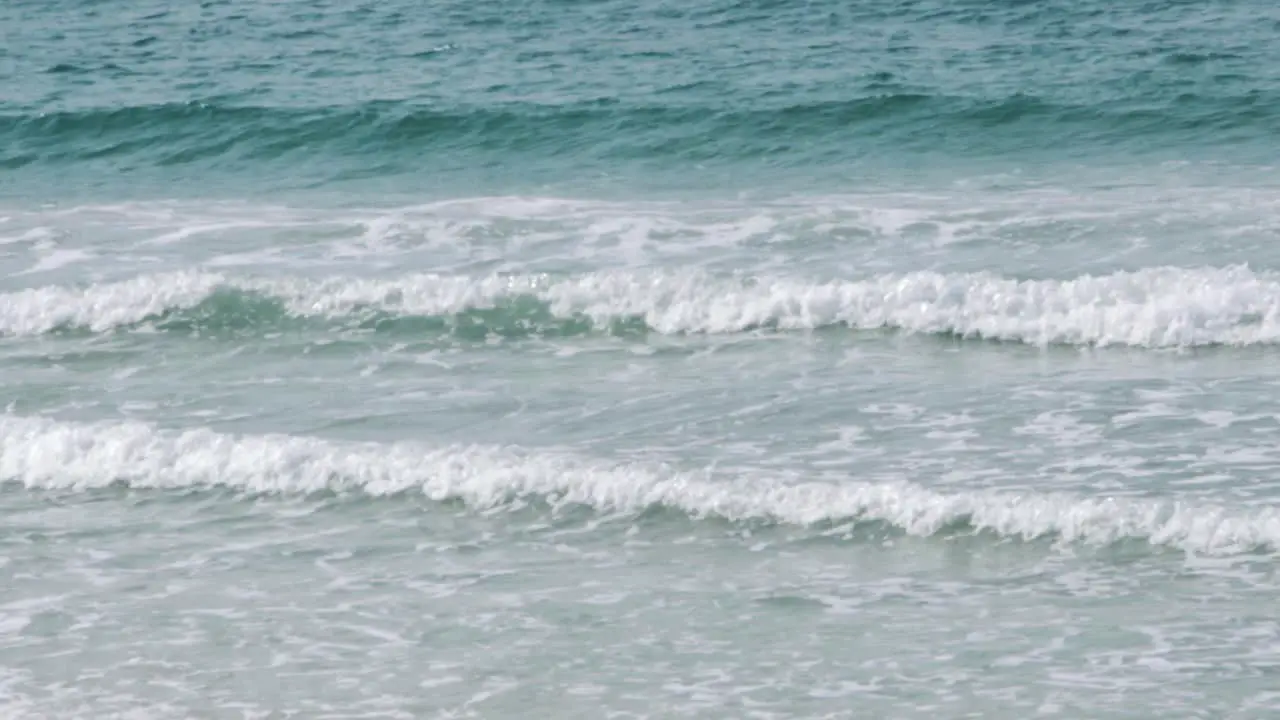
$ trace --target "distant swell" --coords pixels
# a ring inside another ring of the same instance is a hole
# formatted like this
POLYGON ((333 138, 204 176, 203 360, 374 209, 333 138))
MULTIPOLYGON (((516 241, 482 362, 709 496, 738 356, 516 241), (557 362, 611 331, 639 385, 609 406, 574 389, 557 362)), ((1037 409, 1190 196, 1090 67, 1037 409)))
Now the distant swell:
POLYGON ((702 161, 796 154, 801 147, 821 147, 820 155, 800 154, 807 162, 833 155, 846 158, 877 151, 1015 152, 1042 148, 1045 141, 1073 144, 1127 142, 1149 137, 1153 149, 1172 141, 1196 139, 1212 143, 1226 133, 1236 142, 1246 135, 1266 139, 1280 114, 1280 99, 1259 96, 1217 97, 1184 94, 1133 106, 1113 102, 1096 106, 1061 105, 1027 94, 985 98, 899 92, 787 105, 765 100, 748 109, 689 104, 645 105, 609 100, 553 105, 521 103, 475 107, 376 102, 354 107, 295 108, 192 102, 0 115, 0 167, 129 157, 150 165, 270 161, 293 155, 383 156, 389 163, 398 152, 435 150, 587 157, 599 159, 668 158, 702 161))
POLYGON ((1161 268, 1060 280, 1017 280, 990 275, 919 272, 824 282, 790 278, 735 278, 696 272, 610 272, 563 276, 543 275, 447 276, 420 274, 387 279, 335 278, 321 279, 233 277, 206 273, 161 274, 78 288, 53 286, 0 295, 0 334, 26 336, 65 330, 104 332, 146 324, 167 331, 265 327, 301 320, 406 332, 457 332, 476 336, 645 332, 722 334, 756 330, 883 329, 1035 344, 1116 345, 1153 348, 1216 345, 1251 345, 1280 343, 1280 277, 1242 267, 1189 269, 1161 268))
POLYGON ((247 493, 357 492, 378 497, 417 492, 436 502, 461 502, 474 509, 584 506, 601 513, 637 513, 657 508, 675 509, 694 518, 717 517, 732 521, 758 521, 805 526, 828 523, 879 523, 919 537, 964 528, 1016 539, 1056 538, 1068 542, 1106 544, 1128 539, 1199 553, 1229 553, 1280 549, 1280 514, 1269 508, 1251 512, 1140 499, 1105 499, 1056 494, 1018 494, 989 491, 937 492, 912 483, 812 482, 793 484, 765 478, 718 479, 702 473, 677 472, 666 467, 606 464, 568 455, 479 446, 430 448, 409 444, 342 443, 295 436, 231 436, 204 430, 164 431, 139 423, 76 424, 0 414, 0 483, 16 483, 30 489, 81 490, 121 485, 136 489, 226 488, 247 493))

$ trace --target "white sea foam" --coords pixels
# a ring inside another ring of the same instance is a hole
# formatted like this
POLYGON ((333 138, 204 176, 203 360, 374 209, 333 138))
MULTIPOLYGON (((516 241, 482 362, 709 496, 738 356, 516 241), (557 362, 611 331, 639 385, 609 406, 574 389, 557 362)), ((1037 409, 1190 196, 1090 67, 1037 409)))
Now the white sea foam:
POLYGON ((193 307, 208 298, 224 281, 222 276, 197 273, 173 273, 141 276, 126 281, 97 284, 82 288, 49 286, 25 290, 0 295, 0 333, 11 335, 34 335, 69 326, 100 332, 140 322, 169 310, 193 307))
POLYGON ((1197 184, 1180 187, 1165 184, 1070 182, 1060 187, 1022 187, 987 180, 906 192, 882 191, 825 195, 608 201, 571 197, 485 196, 400 205, 385 197, 376 205, 298 206, 222 201, 152 201, 50 208, 6 207, 6 238, 40 227, 98 255, 95 266, 133 267, 140 260, 171 269, 184 262, 208 263, 270 247, 279 251, 279 262, 344 266, 357 258, 363 267, 425 260, 441 271, 467 271, 482 263, 509 268, 533 262, 568 268, 639 268, 672 263, 788 272, 797 268, 860 267, 899 272, 921 262, 969 272, 994 259, 1005 272, 1019 273, 1052 266, 1077 272, 1124 265, 1198 264, 1206 257, 1275 259, 1266 240, 1276 231, 1280 195, 1264 184, 1241 187, 1197 184))
POLYGON ((277 300, 296 315, 338 318, 371 309, 398 315, 438 315, 491 306, 522 296, 535 297, 558 317, 585 316, 597 322, 637 318, 659 333, 731 333, 762 327, 796 330, 841 326, 863 329, 884 328, 1041 344, 1054 343, 1169 347, 1217 344, 1246 345, 1280 343, 1280 277, 1241 266, 1224 268, 1156 268, 1063 280, 1014 280, 991 275, 918 272, 822 282, 790 278, 726 278, 699 272, 606 272, 560 277, 537 275, 471 277, 419 274, 379 280, 344 277, 317 280, 247 278, 195 272, 152 275, 80 288, 51 286, 0 295, 0 334, 33 335, 68 326, 104 331, 137 323, 162 313, 194 307, 219 289, 259 293, 277 300))
POLYGON ((1271 507, 1252 511, 1145 499, 1100 498, 1040 493, 1006 493, 984 490, 939 492, 911 482, 875 483, 836 481, 791 482, 762 476, 729 479, 657 465, 608 464, 558 452, 534 453, 488 446, 425 447, 412 444, 343 443, 299 436, 232 436, 206 430, 168 431, 138 423, 80 424, 0 414, 0 481, 37 489, 92 489, 119 483, 137 489, 227 488, 252 493, 301 493, 342 490, 383 497, 418 491, 434 501, 459 501, 474 509, 516 509, 537 501, 555 507, 582 504, 601 512, 634 512, 664 506, 693 516, 773 522, 805 526, 825 522, 880 522, 914 535, 928 536, 948 528, 966 527, 1012 538, 1056 538, 1062 541, 1102 544, 1129 538, 1196 553, 1217 554, 1280 549, 1280 513, 1271 507))

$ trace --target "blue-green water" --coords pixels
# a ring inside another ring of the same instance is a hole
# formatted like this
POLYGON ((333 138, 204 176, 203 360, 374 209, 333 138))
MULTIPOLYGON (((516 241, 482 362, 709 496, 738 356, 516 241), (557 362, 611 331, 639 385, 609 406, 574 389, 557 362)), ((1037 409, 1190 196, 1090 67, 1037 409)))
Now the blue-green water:
POLYGON ((311 1, 169 3, 10 0, 0 10, 0 713, 14 718, 697 717, 742 718, 1266 718, 1280 713, 1280 579, 1280 180, 1280 10, 1265 2, 707 2, 330 3, 311 1))
POLYGON ((577 195, 606 190, 623 198, 638 188, 731 191, 791 188, 815 192, 912 185, 919 175, 972 179, 973 172, 1014 172, 1048 176, 1075 167, 1149 166, 1161 162, 1271 164, 1280 99, 1275 73, 1280 12, 1265 2, 1162 3, 1116 8, 1101 3, 927 2, 873 3, 726 2, 664 3, 563 2, 396 4, 206 2, 177 9, 163 3, 7 3, 4 26, 5 95, 0 124, 6 192, 83 193, 244 197, 249 177, 254 190, 480 194, 554 188, 577 195))

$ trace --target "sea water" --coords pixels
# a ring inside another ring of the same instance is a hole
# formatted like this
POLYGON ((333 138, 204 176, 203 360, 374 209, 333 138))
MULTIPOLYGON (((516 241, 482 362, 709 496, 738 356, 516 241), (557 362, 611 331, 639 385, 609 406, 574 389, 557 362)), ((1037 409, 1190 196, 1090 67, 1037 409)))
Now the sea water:
POLYGON ((1280 715, 1280 173, 1280 9, 1263 1, 713 0, 437 2, 6 0, 0 21, 0 716, 19 718, 1265 718, 1280 715))

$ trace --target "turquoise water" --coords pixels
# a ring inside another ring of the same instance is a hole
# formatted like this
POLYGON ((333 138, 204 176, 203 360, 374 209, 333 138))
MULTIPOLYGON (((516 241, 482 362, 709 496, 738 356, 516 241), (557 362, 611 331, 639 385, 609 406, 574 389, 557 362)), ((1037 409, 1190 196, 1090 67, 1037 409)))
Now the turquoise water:
POLYGON ((784 187, 824 193, 862 185, 915 187, 918 174, 970 180, 976 171, 1056 175, 1044 164, 1108 169, 1165 162, 1269 164, 1280 97, 1273 68, 1280 62, 1274 39, 1280 16, 1267 2, 1159 3, 1120 9, 1101 3, 801 3, 775 2, 669 3, 539 2, 437 5, 210 2, 179 9, 164 3, 15 2, 4 10, 6 91, 0 125, 6 192, 53 194, 244 197, 248 177, 256 191, 304 190, 338 193, 479 194, 552 188, 577 195, 607 191, 625 198, 645 190, 756 191, 784 187))
POLYGON ((206 2, 195 4, 64 0, 0 5, 0 716, 20 718, 644 718, 1265 718, 1280 712, 1280 629, 1274 610, 1280 542, 1280 198, 1275 141, 1280 115, 1280 11, 1267 3, 931 2, 442 3, 206 2))

